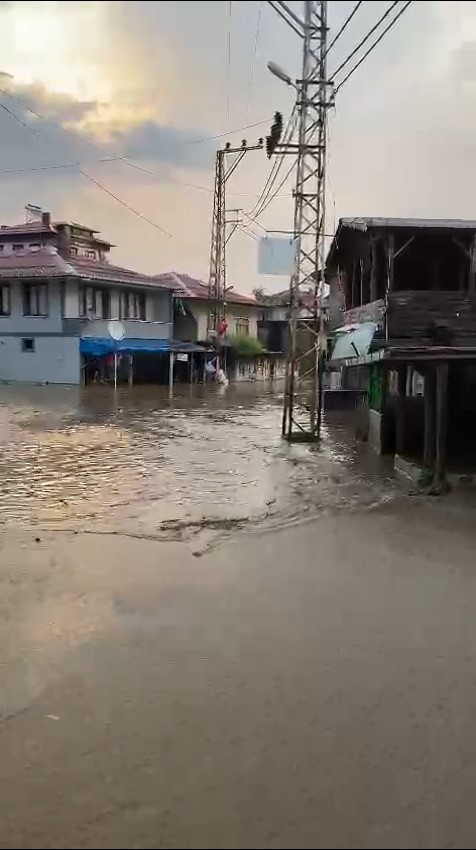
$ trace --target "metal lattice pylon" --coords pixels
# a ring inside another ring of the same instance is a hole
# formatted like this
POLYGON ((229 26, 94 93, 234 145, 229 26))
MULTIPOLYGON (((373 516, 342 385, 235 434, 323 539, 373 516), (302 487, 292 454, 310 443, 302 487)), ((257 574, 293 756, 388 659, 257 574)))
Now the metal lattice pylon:
POLYGON ((325 197, 327 118, 330 91, 326 75, 327 1, 311 2, 304 3, 302 79, 298 83, 299 130, 297 153, 298 158, 295 188, 294 236, 296 247, 296 265, 290 284, 287 363, 282 428, 283 435, 289 440, 313 441, 319 439, 322 389, 322 369, 320 300, 324 275, 325 253, 325 197), (312 291, 312 307, 309 317, 303 314, 302 293, 312 291))
POLYGON ((212 331, 216 332, 222 318, 223 306, 225 301, 226 283, 225 238, 226 221, 225 216, 225 183, 224 164, 225 150, 217 150, 216 157, 214 195, 212 218, 212 224, 208 292, 209 306, 207 324, 207 338, 212 331))
POLYGON ((226 216, 226 184, 248 151, 263 150, 263 142, 262 138, 256 145, 248 145, 244 139, 240 147, 232 147, 228 142, 223 149, 217 150, 216 157, 214 194, 212 220, 208 292, 209 306, 207 324, 207 339, 211 331, 218 332, 220 325, 225 318, 227 285, 226 280, 226 246, 228 239, 226 233, 227 224, 235 225, 234 221, 228 222, 226 216), (231 164, 227 164, 227 156, 233 156, 231 164))

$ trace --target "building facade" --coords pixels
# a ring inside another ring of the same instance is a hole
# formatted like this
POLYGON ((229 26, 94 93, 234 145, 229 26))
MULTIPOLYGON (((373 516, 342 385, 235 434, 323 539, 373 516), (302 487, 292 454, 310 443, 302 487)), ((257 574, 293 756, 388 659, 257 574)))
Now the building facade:
POLYGON ((97 350, 120 348, 142 348, 160 351, 169 351, 173 344, 173 291, 150 277, 110 264, 107 259, 112 244, 100 239, 96 231, 73 222, 52 222, 49 213, 43 213, 40 220, 26 224, 0 228, 0 381, 77 384, 81 382, 83 361, 94 348, 94 340, 97 350), (115 344, 109 332, 110 320, 119 320, 124 340, 115 344))
POLYGON ((369 410, 369 435, 379 450, 414 459, 423 466, 426 480, 442 481, 447 465, 466 470, 469 463, 474 464, 474 430, 476 426, 476 404, 473 389, 476 385, 476 220, 424 219, 353 218, 341 219, 328 255, 326 274, 329 281, 338 280, 345 307, 344 324, 338 331, 332 358, 334 366, 341 369, 343 389, 366 393, 369 410))
MULTIPOLYGON (((205 341, 207 337, 207 328, 209 308, 208 286, 203 282, 184 274, 175 272, 169 272, 155 277, 158 284, 173 289, 175 300, 174 333, 175 338, 190 342, 205 341)), ((259 306, 254 297, 240 294, 230 288, 227 295, 226 308, 227 336, 246 335, 256 339, 258 335, 258 320, 260 312, 259 306)))

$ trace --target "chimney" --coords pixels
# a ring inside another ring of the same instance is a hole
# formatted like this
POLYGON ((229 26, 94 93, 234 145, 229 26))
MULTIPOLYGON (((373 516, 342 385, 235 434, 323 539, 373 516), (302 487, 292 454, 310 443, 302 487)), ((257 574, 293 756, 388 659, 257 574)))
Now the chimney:
POLYGON ((50 227, 51 223, 51 216, 50 212, 42 212, 41 218, 42 222, 42 225, 46 227, 50 227))

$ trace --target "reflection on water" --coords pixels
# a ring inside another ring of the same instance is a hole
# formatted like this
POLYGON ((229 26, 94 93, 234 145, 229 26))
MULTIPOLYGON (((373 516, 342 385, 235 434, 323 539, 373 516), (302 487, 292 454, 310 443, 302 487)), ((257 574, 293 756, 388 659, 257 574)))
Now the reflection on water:
POLYGON ((242 525, 249 521, 282 524, 323 509, 369 505, 392 497, 397 487, 376 456, 355 451, 352 430, 336 422, 327 422, 322 447, 289 446, 280 438, 280 395, 251 385, 237 385, 224 392, 217 388, 199 386, 178 388, 171 400, 161 387, 113 392, 110 388, 91 387, 82 391, 70 388, 39 387, 35 388, 2 387, 0 398, 0 507, 3 523, 181 539, 193 536, 205 526, 215 531, 242 525))

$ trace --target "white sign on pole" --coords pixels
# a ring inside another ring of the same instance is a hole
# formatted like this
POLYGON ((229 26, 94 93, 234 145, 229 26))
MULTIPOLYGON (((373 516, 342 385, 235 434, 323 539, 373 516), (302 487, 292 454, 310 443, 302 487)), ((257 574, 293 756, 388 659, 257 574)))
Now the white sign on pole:
POLYGON ((287 237, 271 237, 267 236, 259 240, 258 259, 258 273, 265 275, 275 275, 290 276, 294 270, 296 258, 296 247, 294 239, 287 237))
POLYGON ((188 354, 186 353, 178 353, 176 356, 177 361, 180 362, 188 362, 188 354))

